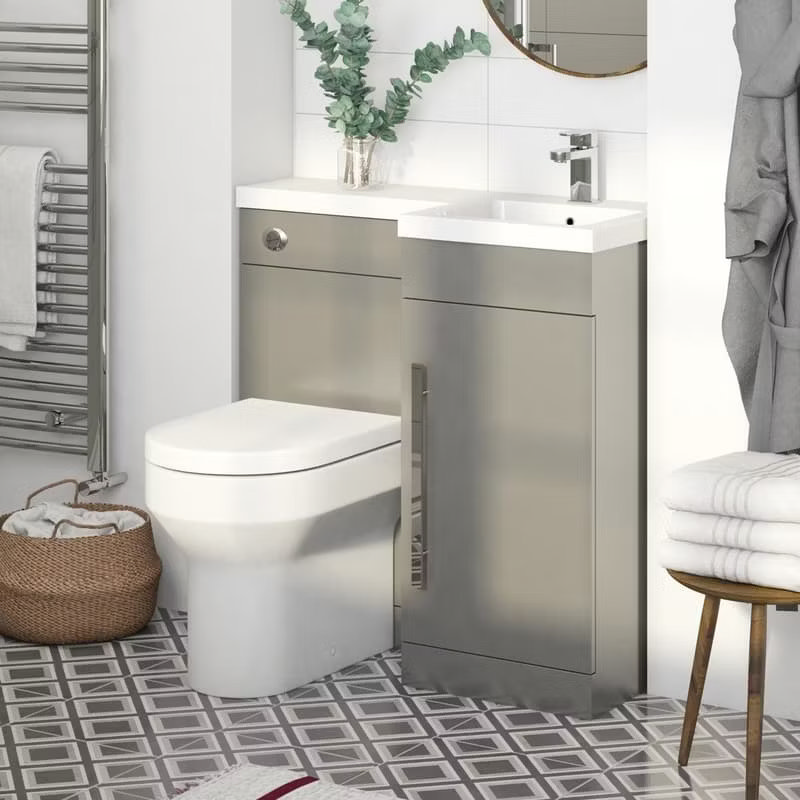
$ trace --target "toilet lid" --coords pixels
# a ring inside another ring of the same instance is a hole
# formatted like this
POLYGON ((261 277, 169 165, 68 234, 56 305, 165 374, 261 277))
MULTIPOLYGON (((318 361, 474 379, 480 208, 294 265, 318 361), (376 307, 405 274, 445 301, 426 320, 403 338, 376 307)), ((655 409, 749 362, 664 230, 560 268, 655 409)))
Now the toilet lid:
POLYGON ((400 441, 400 417, 252 398, 157 426, 147 432, 145 440, 145 458, 151 464, 178 471, 211 475, 270 475, 312 469, 355 456, 400 441))

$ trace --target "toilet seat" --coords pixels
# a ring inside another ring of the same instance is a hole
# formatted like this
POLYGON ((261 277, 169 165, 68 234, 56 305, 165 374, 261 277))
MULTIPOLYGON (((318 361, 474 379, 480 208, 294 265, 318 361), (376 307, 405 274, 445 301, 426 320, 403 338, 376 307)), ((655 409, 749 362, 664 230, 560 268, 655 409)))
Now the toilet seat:
POLYGON ((145 458, 151 464, 165 469, 202 475, 277 475, 319 468, 400 442, 400 422, 398 417, 336 408, 313 406, 252 398, 157 426, 146 433, 145 458))

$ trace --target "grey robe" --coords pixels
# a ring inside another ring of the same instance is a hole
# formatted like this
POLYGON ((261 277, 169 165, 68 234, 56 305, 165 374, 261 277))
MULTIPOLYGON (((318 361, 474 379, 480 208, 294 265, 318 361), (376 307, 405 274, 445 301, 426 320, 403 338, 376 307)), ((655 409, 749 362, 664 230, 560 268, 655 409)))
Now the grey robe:
POLYGON ((736 0, 736 23, 734 34, 742 71, 741 87, 737 106, 726 196, 727 257, 732 259, 728 291, 723 320, 723 336, 738 379, 750 425, 749 450, 781 453, 800 448, 800 242, 797 237, 797 207, 800 200, 800 129, 798 117, 798 83, 800 76, 800 0, 736 0))

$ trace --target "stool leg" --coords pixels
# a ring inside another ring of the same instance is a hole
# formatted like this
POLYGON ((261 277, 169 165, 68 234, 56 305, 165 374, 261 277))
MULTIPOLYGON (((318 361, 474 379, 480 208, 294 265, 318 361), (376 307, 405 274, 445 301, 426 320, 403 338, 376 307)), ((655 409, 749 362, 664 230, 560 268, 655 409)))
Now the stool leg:
POLYGON ((762 604, 752 604, 748 687, 746 759, 746 800, 758 800, 759 790, 762 741, 766 651, 766 637, 767 617, 766 606, 762 604))
POLYGON ((701 618, 687 700, 679 752, 678 762, 682 767, 687 764, 691 748, 704 687, 706 676, 717 620, 720 600, 706 595, 701 618))

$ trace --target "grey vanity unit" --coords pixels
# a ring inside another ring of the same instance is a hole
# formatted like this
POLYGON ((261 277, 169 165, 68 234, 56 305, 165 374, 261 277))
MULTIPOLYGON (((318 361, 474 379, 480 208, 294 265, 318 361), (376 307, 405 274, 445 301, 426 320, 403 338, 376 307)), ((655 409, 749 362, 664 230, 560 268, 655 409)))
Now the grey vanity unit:
POLYGON ((241 395, 403 414, 403 525, 395 553, 404 679, 408 684, 546 709, 592 715, 643 689, 644 529, 644 245, 635 245, 589 254, 397 238, 395 222, 246 209, 242 211, 241 334, 241 395), (284 231, 289 242, 281 249, 282 242, 273 229, 284 231))
POLYGON ((593 715, 643 689, 644 552, 644 244, 588 254, 405 239, 401 251, 403 265, 404 419, 403 534, 409 564, 402 594, 402 663, 405 682, 468 696, 488 697, 536 708, 593 715))

